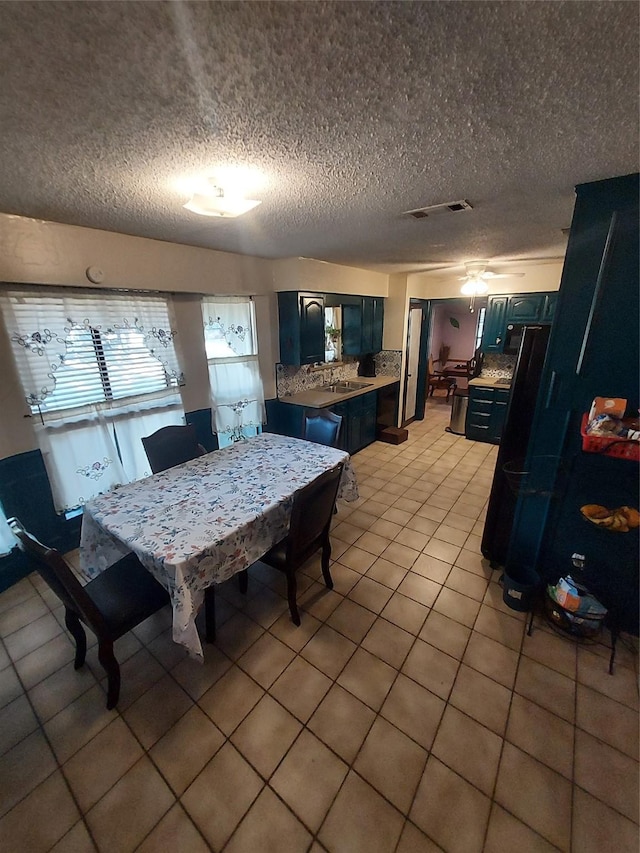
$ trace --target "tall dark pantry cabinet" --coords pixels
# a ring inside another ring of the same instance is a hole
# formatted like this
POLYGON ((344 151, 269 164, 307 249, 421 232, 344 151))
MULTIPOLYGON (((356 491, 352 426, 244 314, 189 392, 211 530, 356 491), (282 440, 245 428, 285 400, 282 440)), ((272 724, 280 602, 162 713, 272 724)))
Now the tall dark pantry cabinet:
POLYGON ((637 415, 640 395, 639 364, 639 221, 638 216, 639 176, 635 174, 577 186, 573 217, 557 305, 529 441, 526 469, 533 470, 540 457, 554 457, 547 484, 536 494, 523 495, 518 498, 505 568, 508 575, 525 583, 533 581, 537 571, 547 583, 573 571, 606 606, 619 629, 638 634, 638 529, 620 533, 589 523, 579 511, 584 504, 598 504, 611 508, 627 505, 638 509, 639 490, 638 461, 583 451, 580 422, 596 396, 626 398, 628 415, 637 415), (582 556, 585 568, 573 568, 582 556))

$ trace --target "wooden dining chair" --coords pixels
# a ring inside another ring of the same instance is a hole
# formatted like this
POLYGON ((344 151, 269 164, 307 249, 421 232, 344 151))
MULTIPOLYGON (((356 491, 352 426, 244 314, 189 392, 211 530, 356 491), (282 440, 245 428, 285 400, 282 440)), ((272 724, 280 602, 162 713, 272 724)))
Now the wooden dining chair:
POLYGON ((342 416, 334 414, 333 412, 322 410, 318 410, 318 412, 311 415, 305 414, 303 437, 306 440, 329 446, 336 447, 339 438, 342 421, 342 416))
POLYGON ((440 389, 446 391, 446 400, 448 401, 451 394, 456 390, 457 386, 455 377, 447 377, 442 374, 435 374, 432 359, 430 356, 428 362, 428 395, 433 397, 434 391, 440 389))
POLYGON ((94 632, 98 640, 98 658, 108 677, 107 708, 112 710, 118 702, 120 690, 120 668, 113 651, 114 642, 170 602, 169 594, 143 566, 134 554, 127 555, 84 586, 79 581, 60 552, 47 547, 25 530, 15 517, 8 521, 22 551, 32 559, 35 568, 65 607, 65 624, 75 641, 76 649, 74 666, 77 670, 84 664, 86 655, 86 636, 82 622, 94 632))
POLYGON ((153 473, 157 473, 168 469, 205 454, 206 450, 202 445, 198 443, 196 430, 192 423, 185 425, 170 425, 159 429, 151 435, 142 438, 142 442, 153 473))
POLYGON ((262 557, 261 561, 285 573, 287 580, 287 595, 291 617, 294 624, 301 625, 296 600, 297 586, 295 573, 317 550, 322 549, 321 567, 326 586, 332 590, 333 584, 329 568, 331 549, 329 534, 332 517, 343 467, 342 463, 321 475, 308 485, 297 491, 294 496, 288 536, 275 545, 262 557))

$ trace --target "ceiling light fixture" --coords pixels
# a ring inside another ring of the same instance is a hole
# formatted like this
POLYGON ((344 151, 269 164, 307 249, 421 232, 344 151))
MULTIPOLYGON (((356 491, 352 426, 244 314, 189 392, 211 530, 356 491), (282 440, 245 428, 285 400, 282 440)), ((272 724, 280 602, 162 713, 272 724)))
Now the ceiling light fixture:
POLYGON ((190 200, 184 204, 184 208, 199 215, 230 218, 234 218, 242 215, 261 204, 259 200, 248 199, 240 194, 227 191, 221 187, 211 184, 210 190, 195 192, 190 200))

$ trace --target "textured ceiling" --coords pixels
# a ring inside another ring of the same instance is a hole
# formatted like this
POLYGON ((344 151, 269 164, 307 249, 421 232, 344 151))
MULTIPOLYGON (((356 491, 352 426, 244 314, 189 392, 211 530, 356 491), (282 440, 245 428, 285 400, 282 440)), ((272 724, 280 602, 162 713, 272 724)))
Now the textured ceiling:
POLYGON ((560 230, 570 224, 575 184, 638 170, 638 3, 627 2, 573 2, 69 2, 0 2, 0 211, 263 257, 303 256, 388 271, 432 268, 474 259, 548 258, 563 255, 566 241, 560 230), (237 164, 258 167, 265 175, 261 206, 238 220, 203 219, 181 208, 187 198, 175 182, 237 164), (409 209, 465 198, 475 209, 416 221, 399 215, 409 209))

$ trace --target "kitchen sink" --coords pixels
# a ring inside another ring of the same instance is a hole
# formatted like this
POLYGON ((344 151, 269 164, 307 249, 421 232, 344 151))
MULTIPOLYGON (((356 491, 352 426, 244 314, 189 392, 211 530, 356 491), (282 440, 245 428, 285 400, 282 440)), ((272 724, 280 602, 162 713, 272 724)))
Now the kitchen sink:
POLYGON ((369 387, 373 384, 354 381, 343 381, 341 382, 336 382, 321 386, 320 390, 327 393, 343 394, 369 387))

